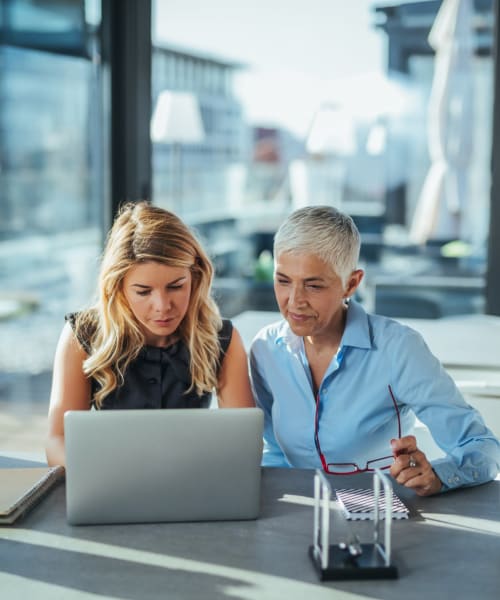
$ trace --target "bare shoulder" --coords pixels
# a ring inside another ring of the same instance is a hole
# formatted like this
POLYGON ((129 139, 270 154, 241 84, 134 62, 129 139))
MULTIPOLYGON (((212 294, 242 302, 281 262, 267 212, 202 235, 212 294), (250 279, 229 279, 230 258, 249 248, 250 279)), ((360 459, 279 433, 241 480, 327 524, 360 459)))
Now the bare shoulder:
POLYGON ((55 354, 53 372, 51 396, 51 407, 60 406, 67 410, 71 408, 88 408, 90 398, 90 382, 84 371, 84 362, 88 356, 76 338, 70 325, 66 323, 61 333, 55 354))
POLYGON ((231 340, 228 348, 226 352, 223 364, 224 366, 224 362, 237 362, 246 364, 247 360, 247 354, 242 337, 238 330, 233 326, 231 340))
POLYGON ((253 397, 251 391, 248 373, 248 365, 246 352, 240 335, 237 329, 233 327, 231 340, 223 361, 219 376, 218 397, 219 407, 237 407, 254 406, 253 397))
POLYGON ((88 356, 78 340, 70 324, 66 322, 61 332, 57 346, 56 353, 56 361, 58 358, 66 359, 75 358, 79 360, 84 360, 88 356))

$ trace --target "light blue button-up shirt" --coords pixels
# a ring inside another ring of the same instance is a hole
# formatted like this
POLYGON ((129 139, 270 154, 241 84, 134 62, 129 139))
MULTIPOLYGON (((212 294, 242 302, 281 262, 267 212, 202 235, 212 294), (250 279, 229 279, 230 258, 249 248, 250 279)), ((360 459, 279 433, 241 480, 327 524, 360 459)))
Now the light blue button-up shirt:
MULTIPOLYGON (((328 463, 355 463, 363 468, 367 462, 391 454, 390 439, 398 437, 396 412, 388 388, 390 384, 400 411, 403 437, 412 432, 416 416, 428 427, 435 441, 447 456, 431 462, 443 485, 443 490, 486 482, 494 478, 500 469, 500 442, 486 426, 480 414, 466 403, 453 381, 430 351, 419 333, 391 319, 366 313, 360 304, 350 301, 345 329, 337 355, 332 359, 319 389, 319 438, 322 451, 328 463)), ((254 339, 250 351, 251 378, 256 401, 265 413, 264 447, 263 466, 322 468, 314 440, 316 407, 311 376, 302 338, 293 334, 287 322, 283 320, 263 328, 254 339)))

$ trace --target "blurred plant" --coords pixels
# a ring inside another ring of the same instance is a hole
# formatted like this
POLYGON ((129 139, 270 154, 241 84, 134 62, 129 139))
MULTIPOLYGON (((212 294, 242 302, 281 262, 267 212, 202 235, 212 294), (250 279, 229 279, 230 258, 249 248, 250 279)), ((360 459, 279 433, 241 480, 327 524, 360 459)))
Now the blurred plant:
POLYGON ((255 264, 254 271, 254 277, 255 281, 260 282, 273 282, 274 267, 274 263, 272 253, 268 250, 263 250, 260 254, 255 264))
POLYGON ((446 258, 460 258, 470 256, 472 253, 472 248, 470 244, 461 240, 454 240, 447 243, 442 246, 440 251, 442 256, 446 258))

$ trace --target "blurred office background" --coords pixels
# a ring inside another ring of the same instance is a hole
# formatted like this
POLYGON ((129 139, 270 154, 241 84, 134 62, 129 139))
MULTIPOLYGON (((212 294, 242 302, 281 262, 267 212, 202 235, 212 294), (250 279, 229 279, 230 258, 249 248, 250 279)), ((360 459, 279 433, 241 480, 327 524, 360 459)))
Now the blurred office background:
POLYGON ((498 25, 496 0, 425 0, 413 2, 294 0, 240 2, 220 0, 0 0, 0 449, 40 451, 49 397, 52 359, 65 314, 91 303, 103 239, 120 202, 146 198, 181 215, 203 239, 217 267, 214 293, 224 316, 231 317, 246 310, 275 310, 272 288, 272 236, 285 214, 306 204, 332 204, 353 215, 363 236, 362 264, 367 274, 358 298, 371 310, 393 317, 433 318, 478 313, 500 315, 500 123, 499 119, 500 69, 497 54, 498 25))

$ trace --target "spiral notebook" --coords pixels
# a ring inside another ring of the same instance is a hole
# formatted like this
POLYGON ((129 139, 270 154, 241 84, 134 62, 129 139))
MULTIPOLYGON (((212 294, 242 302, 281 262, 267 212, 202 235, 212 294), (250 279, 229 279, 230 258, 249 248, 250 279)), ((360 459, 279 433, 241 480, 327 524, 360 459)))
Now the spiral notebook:
POLYGON ((64 479, 64 467, 57 466, 52 467, 5 468, 0 469, 0 525, 7 525, 12 524, 26 512, 35 506, 56 484, 64 479))
MULTIPOLYGON (((344 513, 345 517, 349 520, 374 520, 375 501, 373 489, 335 489, 337 500, 344 513)), ((407 519, 409 516, 409 510, 399 497, 392 490, 392 519, 407 519)), ((385 518, 385 499, 384 490, 381 489, 379 499, 379 513, 381 519, 385 518)))

